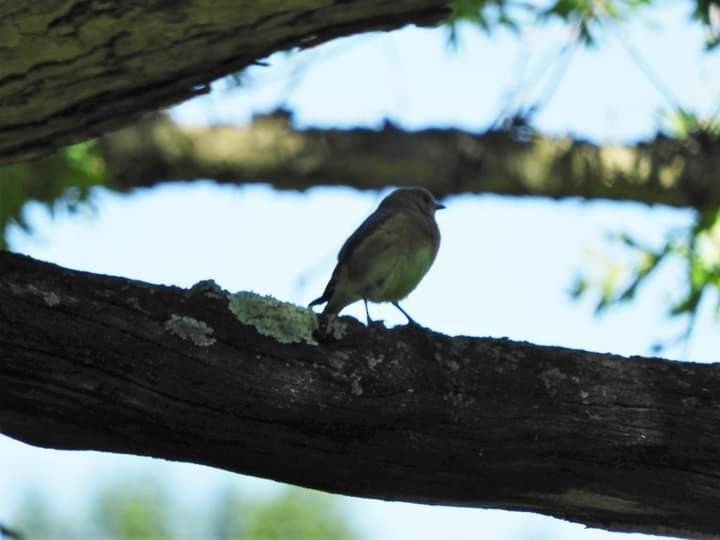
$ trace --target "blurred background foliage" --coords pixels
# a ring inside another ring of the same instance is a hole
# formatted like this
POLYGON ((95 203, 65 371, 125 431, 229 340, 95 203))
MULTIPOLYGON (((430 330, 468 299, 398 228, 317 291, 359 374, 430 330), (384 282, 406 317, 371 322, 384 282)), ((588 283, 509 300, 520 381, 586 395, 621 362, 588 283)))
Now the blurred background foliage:
MULTIPOLYGON (((668 317, 685 317, 687 321, 686 330, 677 336, 670 336, 657 342, 653 348, 657 353, 679 342, 687 342, 691 336, 702 300, 707 299, 714 304, 715 317, 720 321, 720 208, 695 209, 695 222, 690 228, 671 231, 660 245, 650 246, 624 232, 608 235, 609 242, 623 247, 635 262, 631 265, 623 264, 611 259, 601 261, 602 270, 600 278, 594 279, 586 275, 578 275, 570 291, 574 299, 589 296, 596 298, 595 310, 597 314, 602 314, 610 308, 635 299, 638 292, 664 264, 671 261, 680 263, 684 269, 685 281, 670 301, 668 308, 668 317)), ((706 146, 709 140, 715 148, 720 138, 720 117, 701 118, 682 109, 665 115, 664 119, 668 135, 691 145, 706 146)), ((717 175, 718 171, 707 171, 707 175, 717 175)))
POLYGON ((51 157, 35 162, 31 165, 27 163, 16 163, 0 167, 0 227, 2 231, 0 235, 0 249, 7 249, 7 232, 9 227, 14 224, 18 225, 26 231, 30 231, 30 226, 24 218, 23 209, 28 202, 38 202, 45 206, 52 214, 61 207, 73 212, 90 206, 91 199, 90 194, 93 187, 101 186, 112 188, 104 161, 99 153, 96 142, 90 141, 64 148, 51 157))
MULTIPOLYGON (((459 22, 466 21, 476 24, 485 31, 490 32, 500 27, 517 29, 526 24, 543 23, 558 19, 576 29, 575 35, 584 45, 595 45, 597 33, 607 30, 608 25, 626 20, 636 14, 639 9, 658 4, 660 0, 557 0, 546 3, 520 2, 509 0, 454 0, 453 5, 453 12, 449 22, 452 40, 456 35, 453 31, 459 22)), ((720 42, 720 3, 716 0, 696 0, 693 15, 694 19, 706 28, 707 38, 706 42, 708 50, 715 48, 720 42)))
POLYGON ((179 540, 355 540, 360 536, 344 514, 337 497, 301 488, 283 487, 272 495, 245 493, 234 488, 221 491, 203 507, 189 508, 178 502, 164 482, 151 477, 126 480, 100 487, 93 498, 94 503, 79 515, 66 515, 59 513, 54 503, 33 491, 26 492, 20 500, 16 513, 7 526, 24 540, 179 540))

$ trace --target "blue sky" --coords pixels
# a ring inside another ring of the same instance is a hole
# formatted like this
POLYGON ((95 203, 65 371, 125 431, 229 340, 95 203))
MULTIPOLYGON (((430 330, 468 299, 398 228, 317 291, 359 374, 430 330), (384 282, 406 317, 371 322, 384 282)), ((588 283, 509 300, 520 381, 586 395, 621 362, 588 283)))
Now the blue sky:
MULTIPOLYGON (((690 224, 692 212, 637 204, 504 198, 486 195, 450 197, 438 218, 444 240, 434 267, 403 305, 420 323, 442 333, 500 337, 628 355, 647 355, 654 341, 678 334, 684 323, 666 318, 668 305, 681 294, 684 281, 680 268, 670 265, 648 285, 636 302, 594 318, 591 300, 571 301, 568 291, 577 272, 598 273, 605 258, 627 259, 627 254, 607 242, 607 232, 627 231, 650 242, 660 242, 668 230, 690 224)), ((184 286, 210 277, 229 290, 252 290, 304 305, 322 291, 341 244, 386 193, 360 193, 344 188, 314 188, 305 193, 275 192, 263 184, 239 189, 202 181, 192 184, 175 184, 122 196, 98 190, 94 197, 94 209, 71 215, 61 211, 52 217, 38 205, 28 205, 27 216, 35 231, 30 236, 16 228, 9 239, 15 250, 74 268, 184 286)), ((566 40, 566 29, 556 26, 530 29, 519 37, 503 31, 489 37, 466 27, 458 51, 449 50, 445 31, 409 28, 395 33, 358 36, 301 53, 274 55, 270 68, 254 68, 245 88, 229 90, 220 82, 213 94, 182 105, 172 112, 177 119, 188 123, 247 122, 251 114, 285 104, 293 109, 298 126, 379 126, 386 118, 406 128, 451 126, 480 131, 493 121, 508 95, 517 89, 518 73, 531 73, 566 40)), ((598 141, 631 141, 654 134, 667 101, 638 69, 614 33, 607 33, 596 50, 577 50, 552 100, 537 116, 537 126, 547 133, 583 135, 598 141)), ((71 510, 88 500, 98 479, 146 473, 168 480, 182 504, 197 506, 228 483, 253 491, 273 492, 274 484, 193 465, 89 452, 64 452, 36 449, 0 436, 0 457, 13 466, 0 468, 0 520, 7 521, 22 491, 32 486, 51 494, 60 507, 71 510)), ((595 539, 624 537, 526 513, 432 507, 344 498, 348 513, 371 538, 595 539)), ((622 30, 623 42, 634 44, 679 104, 707 113, 720 107, 720 54, 702 54, 702 29, 688 24, 687 4, 675 2, 622 30)), ((717 361, 720 339, 708 302, 689 346, 670 349, 665 356, 695 361, 717 361)), ((391 326, 405 321, 391 306, 371 306, 371 313, 391 326)), ((344 312, 365 320, 361 303, 344 312)), ((533 88, 521 87, 532 103, 533 88)))

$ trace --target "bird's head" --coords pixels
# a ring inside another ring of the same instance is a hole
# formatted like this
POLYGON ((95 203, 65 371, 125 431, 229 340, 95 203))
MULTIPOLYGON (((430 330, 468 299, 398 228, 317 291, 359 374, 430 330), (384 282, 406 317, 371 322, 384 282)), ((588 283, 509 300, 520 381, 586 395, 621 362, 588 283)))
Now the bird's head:
POLYGON ((436 210, 443 209, 446 207, 438 202, 430 191, 422 187, 404 187, 397 189, 388 195, 381 203, 381 207, 413 208, 418 210, 422 213, 431 217, 433 216, 436 210))

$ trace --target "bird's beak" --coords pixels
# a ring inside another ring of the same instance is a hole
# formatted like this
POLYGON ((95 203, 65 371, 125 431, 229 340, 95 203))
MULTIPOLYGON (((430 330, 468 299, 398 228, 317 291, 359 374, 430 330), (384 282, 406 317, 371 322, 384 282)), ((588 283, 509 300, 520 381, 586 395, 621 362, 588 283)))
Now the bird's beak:
POLYGON ((439 210, 447 208, 446 207, 446 206, 440 203, 438 203, 436 202, 435 206, 435 210, 439 210))

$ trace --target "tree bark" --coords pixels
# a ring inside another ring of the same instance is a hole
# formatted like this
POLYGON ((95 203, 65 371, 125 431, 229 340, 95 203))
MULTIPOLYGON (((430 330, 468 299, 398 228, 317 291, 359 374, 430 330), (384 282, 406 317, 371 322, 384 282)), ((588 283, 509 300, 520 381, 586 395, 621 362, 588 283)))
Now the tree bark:
POLYGON ((630 358, 488 338, 450 337, 413 326, 385 329, 380 323, 367 328, 347 317, 312 335, 312 319, 304 309, 245 294, 232 297, 207 283, 187 290, 74 271, 0 251, 0 430, 10 436, 38 446, 128 453, 187 461, 348 495, 414 502, 533 511, 611 530, 709 538, 720 536, 720 366, 648 358, 630 358))
POLYGON ((601 145, 570 138, 552 138, 536 134, 523 141, 502 130, 475 134, 453 129, 435 129, 407 132, 388 124, 381 130, 294 129, 288 112, 278 111, 271 114, 258 116, 246 127, 227 125, 196 127, 178 125, 163 115, 156 115, 125 129, 108 134, 101 139, 101 155, 114 182, 120 188, 151 186, 164 181, 208 179, 229 183, 269 182, 277 189, 303 189, 317 185, 348 185, 361 189, 376 189, 388 186, 422 185, 440 196, 462 193, 490 193, 508 195, 624 200, 702 209, 720 207, 720 185, 714 171, 720 170, 720 140, 703 144, 693 140, 684 141, 658 136, 653 140, 629 146, 611 144, 601 145))
POLYGON ((226 0, 133 0, 120 3, 97 0, 8 0, 0 4, 0 164, 44 155, 62 146, 95 136, 109 129, 130 123, 143 112, 154 111, 207 91, 209 81, 243 68, 277 51, 315 45, 336 37, 376 30, 394 29, 410 23, 433 24, 449 15, 448 0, 371 0, 324 2, 317 0, 262 2, 245 2, 226 0))

